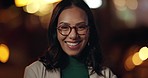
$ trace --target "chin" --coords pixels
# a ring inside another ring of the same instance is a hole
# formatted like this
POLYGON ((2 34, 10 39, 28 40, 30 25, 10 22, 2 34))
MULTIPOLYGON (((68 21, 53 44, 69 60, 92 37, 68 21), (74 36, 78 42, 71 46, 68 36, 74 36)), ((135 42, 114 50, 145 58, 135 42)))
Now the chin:
POLYGON ((70 53, 66 53, 67 55, 72 56, 76 56, 80 53, 78 52, 72 52, 70 53))
POLYGON ((79 54, 74 54, 76 53, 72 54, 67 54, 70 56, 77 56, 79 54))

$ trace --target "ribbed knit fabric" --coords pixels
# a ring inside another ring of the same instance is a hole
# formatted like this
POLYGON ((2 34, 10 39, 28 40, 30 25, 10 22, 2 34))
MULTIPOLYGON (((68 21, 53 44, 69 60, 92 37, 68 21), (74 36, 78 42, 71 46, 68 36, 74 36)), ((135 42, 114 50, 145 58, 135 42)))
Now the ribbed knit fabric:
POLYGON ((72 57, 69 57, 69 64, 65 69, 61 71, 62 75, 61 73, 62 77, 63 78, 89 78, 88 69, 87 71, 87 66, 80 62, 76 59, 72 57))

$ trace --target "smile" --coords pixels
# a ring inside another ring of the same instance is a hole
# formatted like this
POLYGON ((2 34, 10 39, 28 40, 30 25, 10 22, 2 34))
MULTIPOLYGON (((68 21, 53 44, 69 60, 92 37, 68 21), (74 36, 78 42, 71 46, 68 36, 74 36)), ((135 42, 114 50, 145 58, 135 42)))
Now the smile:
POLYGON ((76 50, 80 48, 80 45, 81 41, 73 42, 65 41, 65 42, 70 49, 72 50, 76 50))
POLYGON ((73 43, 69 42, 65 42, 70 46, 75 46, 79 44, 81 42, 75 42, 73 43))

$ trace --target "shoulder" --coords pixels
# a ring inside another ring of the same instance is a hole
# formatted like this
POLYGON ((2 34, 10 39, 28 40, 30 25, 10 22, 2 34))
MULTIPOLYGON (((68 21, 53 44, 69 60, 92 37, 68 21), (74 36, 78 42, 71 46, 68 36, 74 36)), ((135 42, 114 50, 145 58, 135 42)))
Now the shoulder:
POLYGON ((118 77, 114 74, 113 73, 110 68, 106 67, 104 67, 101 73, 106 77, 104 78, 116 78, 118 77))
POLYGON ((39 61, 36 61, 34 62, 25 68, 24 77, 25 78, 37 78, 42 74, 40 73, 45 71, 45 68, 43 64, 39 61))
POLYGON ((102 72, 101 70, 102 75, 103 76, 101 76, 94 72, 95 73, 91 74, 92 68, 93 67, 89 67, 89 73, 90 75, 91 73, 90 78, 116 78, 118 77, 114 74, 113 73, 108 67, 103 67, 102 72))
POLYGON ((37 69, 40 69, 44 67, 44 66, 40 61, 36 61, 34 62, 25 68, 37 69))
POLYGON ((36 61, 34 62, 25 68, 24 77, 25 78, 60 78, 60 74, 59 69, 55 69, 55 71, 51 71, 53 70, 49 71, 45 69, 47 68, 43 65, 43 63, 39 61, 36 61))
POLYGON ((29 71, 38 72, 45 69, 45 67, 40 61, 36 61, 34 62, 25 68, 26 71, 29 71))

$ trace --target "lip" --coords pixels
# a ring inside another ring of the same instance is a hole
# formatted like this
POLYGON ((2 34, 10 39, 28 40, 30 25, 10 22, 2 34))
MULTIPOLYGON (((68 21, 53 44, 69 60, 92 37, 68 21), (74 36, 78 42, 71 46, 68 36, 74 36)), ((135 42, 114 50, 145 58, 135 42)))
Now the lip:
POLYGON ((81 44, 82 41, 65 41, 65 42, 69 49, 74 50, 78 50, 80 48, 81 44))

